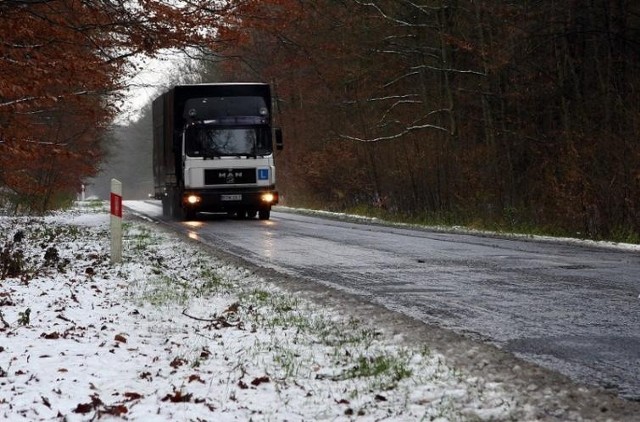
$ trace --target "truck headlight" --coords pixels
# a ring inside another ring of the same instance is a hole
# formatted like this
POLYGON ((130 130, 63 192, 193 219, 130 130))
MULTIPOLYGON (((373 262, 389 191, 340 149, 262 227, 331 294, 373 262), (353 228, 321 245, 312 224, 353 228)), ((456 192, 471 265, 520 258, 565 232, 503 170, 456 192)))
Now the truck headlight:
POLYGON ((272 193, 265 193, 261 195, 261 200, 266 203, 270 203, 274 202, 275 199, 275 195, 272 193))
POLYGON ((201 198, 197 195, 191 194, 185 197, 185 199, 187 204, 194 205, 198 204, 201 200, 201 198))

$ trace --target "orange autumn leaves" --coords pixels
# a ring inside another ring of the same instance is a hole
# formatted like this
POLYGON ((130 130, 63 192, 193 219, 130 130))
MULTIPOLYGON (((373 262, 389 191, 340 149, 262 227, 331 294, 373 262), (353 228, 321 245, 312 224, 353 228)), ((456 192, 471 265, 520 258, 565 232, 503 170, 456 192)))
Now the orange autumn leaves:
POLYGON ((82 180, 97 171, 102 155, 101 140, 118 110, 119 93, 124 75, 134 70, 127 59, 138 54, 152 55, 161 49, 206 44, 208 35, 202 28, 212 28, 225 8, 207 8, 210 2, 198 1, 170 6, 158 1, 144 0, 128 2, 81 2, 70 0, 45 0, 28 2, 17 0, 7 0, 0 4, 0 99, 0 196, 23 210, 41 212, 55 206, 61 195, 71 196, 78 191, 82 180))

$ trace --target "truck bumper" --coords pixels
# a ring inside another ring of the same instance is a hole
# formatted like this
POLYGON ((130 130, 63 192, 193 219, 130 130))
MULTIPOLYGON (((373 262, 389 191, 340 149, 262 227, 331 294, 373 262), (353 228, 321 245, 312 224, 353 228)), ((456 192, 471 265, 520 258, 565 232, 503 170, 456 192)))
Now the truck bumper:
POLYGON ((183 209, 193 212, 235 212, 241 210, 252 210, 257 211, 263 209, 269 209, 279 201, 279 196, 274 187, 269 188, 220 189, 185 189, 182 199, 183 209))

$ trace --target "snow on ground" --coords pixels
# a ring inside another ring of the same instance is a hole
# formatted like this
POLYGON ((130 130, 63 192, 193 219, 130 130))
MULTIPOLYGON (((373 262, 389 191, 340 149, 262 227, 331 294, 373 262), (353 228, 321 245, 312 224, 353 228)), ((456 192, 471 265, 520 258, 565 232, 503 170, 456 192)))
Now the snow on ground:
POLYGON ((102 203, 82 203, 76 209, 46 217, 0 217, 0 417, 9 420, 56 420, 233 421, 257 420, 298 421, 327 420, 535 420, 541 411, 522 404, 522 397, 506 383, 490 382, 449 365, 445 356, 430 350, 428 346, 409 346, 389 333, 294 296, 245 269, 222 262, 194 245, 139 221, 125 222, 123 264, 109 263, 109 217, 102 203))
POLYGON ((632 251, 640 251, 640 245, 627 243, 606 241, 598 241, 586 239, 523 234, 471 229, 467 227, 459 226, 427 226, 415 224, 391 222, 373 217, 369 217, 352 214, 343 213, 320 210, 294 208, 283 206, 277 206, 275 210, 280 211, 321 216, 331 218, 361 222, 373 224, 379 224, 403 228, 417 229, 475 235, 479 236, 502 237, 523 240, 528 240, 567 244, 632 251))

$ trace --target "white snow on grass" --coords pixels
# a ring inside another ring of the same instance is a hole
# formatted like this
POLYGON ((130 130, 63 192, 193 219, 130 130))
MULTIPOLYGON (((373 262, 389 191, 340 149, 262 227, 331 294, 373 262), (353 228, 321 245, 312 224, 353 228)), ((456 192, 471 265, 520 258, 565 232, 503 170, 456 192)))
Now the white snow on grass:
POLYGON ((102 206, 83 207, 46 217, 0 217, 0 419, 11 420, 93 420, 102 418, 152 421, 323 420, 489 420, 534 419, 534 410, 518 408, 519 397, 508 386, 469 376, 448 365, 445 357, 429 350, 429 345, 409 347, 393 336, 360 321, 341 316, 339 310, 326 308, 296 297, 244 269, 222 263, 194 245, 143 222, 125 222, 123 264, 112 265, 109 259, 109 216, 102 206))
POLYGON ((280 205, 273 209, 279 211, 318 216, 332 218, 342 220, 347 220, 372 224, 380 224, 393 227, 415 229, 424 229, 442 232, 474 235, 481 236, 501 237, 520 240, 528 240, 567 244, 632 251, 640 251, 640 244, 636 244, 607 241, 598 241, 586 239, 523 234, 473 229, 461 226, 429 226, 416 224, 393 222, 380 219, 376 217, 370 217, 353 214, 301 208, 294 208, 280 205))

